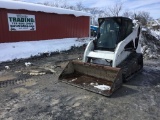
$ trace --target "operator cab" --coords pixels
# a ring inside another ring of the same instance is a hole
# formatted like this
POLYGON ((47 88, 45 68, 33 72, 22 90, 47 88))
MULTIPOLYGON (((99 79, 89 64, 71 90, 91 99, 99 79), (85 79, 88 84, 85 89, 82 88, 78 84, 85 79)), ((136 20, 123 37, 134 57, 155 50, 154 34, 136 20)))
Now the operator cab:
POLYGON ((133 28, 133 24, 131 19, 123 17, 109 17, 105 18, 99 18, 98 20, 99 24, 99 28, 97 38, 95 42, 95 50, 101 50, 114 51, 118 43, 123 40, 130 34, 132 33, 133 28))

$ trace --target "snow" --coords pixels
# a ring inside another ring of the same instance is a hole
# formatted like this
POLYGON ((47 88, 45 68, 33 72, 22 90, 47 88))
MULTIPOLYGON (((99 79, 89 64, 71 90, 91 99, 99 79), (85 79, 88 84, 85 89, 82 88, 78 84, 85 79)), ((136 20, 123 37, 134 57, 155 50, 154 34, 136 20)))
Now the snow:
POLYGON ((9 66, 5 66, 6 69, 10 69, 10 67, 9 66))
POLYGON ((134 19, 132 22, 133 23, 137 23, 139 21, 134 19))
POLYGON ((31 65, 31 63, 29 62, 25 62, 25 66, 27 67, 31 65))
POLYGON ((70 46, 80 46, 86 43, 88 41, 86 40, 79 40, 76 38, 66 38, 62 39, 53 39, 49 40, 33 41, 23 42, 5 43, 0 43, 0 62, 9 61, 16 59, 26 58, 30 58, 28 57, 39 55, 43 53, 59 52, 61 51, 68 50, 72 47, 70 46))
POLYGON ((142 28, 142 31, 147 31, 147 28, 142 28))
POLYGON ((98 86, 93 86, 101 90, 110 90, 112 88, 110 86, 104 85, 96 85, 98 86))
POLYGON ((0 0, 0 8, 11 9, 19 10, 20 8, 20 10, 24 9, 22 10, 37 11, 49 13, 64 14, 71 14, 77 16, 75 17, 84 16, 91 16, 91 14, 79 11, 77 11, 66 9, 53 7, 37 4, 24 2, 18 1, 14 1, 6 0, 8 1, 4 0, 0 0))
POLYGON ((160 24, 157 19, 156 21, 155 19, 155 21, 159 26, 160 24))
POLYGON ((160 31, 155 30, 151 30, 151 34, 155 37, 160 40, 160 31))
POLYGON ((76 81, 78 79, 76 78, 74 79, 72 79, 71 82, 76 81))

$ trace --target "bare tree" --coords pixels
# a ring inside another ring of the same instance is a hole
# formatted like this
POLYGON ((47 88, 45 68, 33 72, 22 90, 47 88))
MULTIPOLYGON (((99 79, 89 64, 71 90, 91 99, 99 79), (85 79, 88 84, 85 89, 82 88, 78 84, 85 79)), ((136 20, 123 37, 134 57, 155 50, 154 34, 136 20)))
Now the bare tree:
POLYGON ((103 12, 104 10, 104 16, 102 17, 108 17, 112 16, 109 10, 107 9, 109 8, 104 8, 103 12))
POLYGON ((51 6, 56 7, 60 7, 61 0, 54 0, 51 4, 51 6))
POLYGON ((106 17, 104 10, 103 10, 99 8, 95 8, 97 7, 93 8, 90 8, 86 11, 92 14, 91 20, 91 24, 96 25, 98 25, 98 18, 105 17, 106 17))
POLYGON ((47 6, 51 6, 51 3, 48 1, 43 2, 45 3, 41 3, 47 6))
POLYGON ((67 9, 76 10, 76 7, 74 6, 68 6, 67 9))
POLYGON ((150 13, 149 12, 141 11, 140 14, 147 22, 150 18, 151 20, 150 13))
POLYGON ((130 18, 132 18, 134 13, 128 10, 125 10, 122 15, 122 16, 130 18))
POLYGON ((61 8, 66 8, 67 10, 68 6, 67 1, 65 0, 63 0, 61 8))
POLYGON ((47 6, 58 7, 64 8, 68 5, 67 4, 66 0, 53 0, 52 2, 46 1, 43 3, 39 3, 37 4, 42 4, 47 6))
POLYGON ((82 2, 78 2, 77 4, 76 2, 76 6, 78 11, 82 11, 84 9, 84 5, 83 7, 82 2))
POLYGON ((108 9, 110 13, 109 16, 111 14, 113 16, 119 16, 119 13, 122 11, 123 3, 117 3, 112 7, 108 7, 108 9))
POLYGON ((135 19, 136 19, 142 23, 142 25, 146 25, 148 23, 146 22, 153 18, 150 17, 150 13, 149 12, 141 11, 136 12, 138 13, 134 13, 134 15, 135 19))

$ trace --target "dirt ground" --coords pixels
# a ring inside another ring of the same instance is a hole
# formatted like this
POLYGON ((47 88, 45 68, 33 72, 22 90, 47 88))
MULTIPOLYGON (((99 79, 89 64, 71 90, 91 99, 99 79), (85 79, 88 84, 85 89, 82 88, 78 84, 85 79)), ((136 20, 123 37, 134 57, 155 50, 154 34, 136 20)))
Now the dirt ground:
POLYGON ((44 55, 40 57, 24 60, 2 63, 0 65, 0 119, 3 120, 69 120, 78 120, 76 119, 85 120, 160 120, 160 60, 153 60, 145 61, 143 70, 137 74, 119 89, 110 97, 106 97, 78 88, 69 85, 64 83, 58 82, 58 77, 61 72, 66 64, 69 60, 77 59, 81 59, 84 48, 82 47, 80 48, 73 48, 72 50, 51 55, 44 55), (25 66, 25 62, 31 62, 30 66, 25 66), (9 66, 10 67, 6 69, 5 66, 9 66))

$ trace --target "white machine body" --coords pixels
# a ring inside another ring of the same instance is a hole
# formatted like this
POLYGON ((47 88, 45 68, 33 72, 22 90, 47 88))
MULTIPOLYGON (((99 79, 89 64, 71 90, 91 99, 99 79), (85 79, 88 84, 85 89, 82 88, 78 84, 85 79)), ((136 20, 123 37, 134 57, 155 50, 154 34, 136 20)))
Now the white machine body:
POLYGON ((140 27, 139 23, 134 21, 134 25, 132 33, 128 35, 125 39, 118 43, 114 51, 95 50, 94 47, 94 42, 93 40, 89 42, 85 50, 83 58, 83 62, 87 62, 89 58, 92 58, 92 63, 99 64, 108 65, 112 67, 116 67, 133 52, 133 50, 126 50, 125 47, 129 42, 133 41, 134 46, 134 50, 135 52, 140 53, 141 53, 141 43, 140 38, 139 40, 140 34, 138 34, 139 29, 140 31, 140 27), (139 39, 138 41, 138 45, 136 48, 136 38, 138 38, 139 39))

